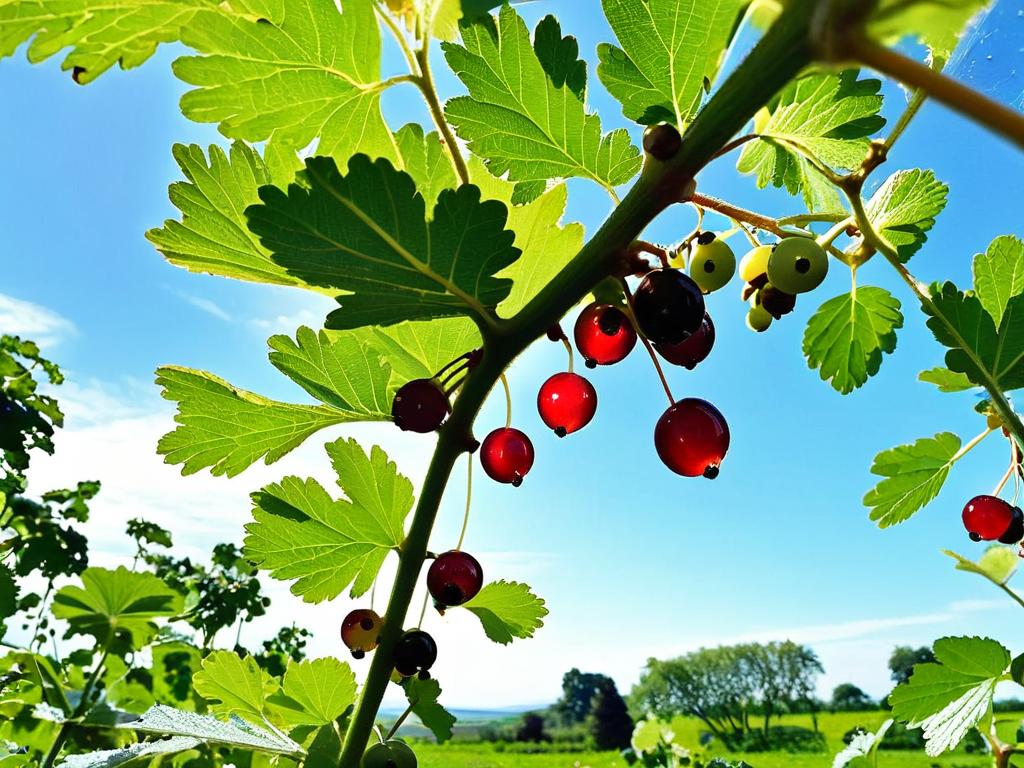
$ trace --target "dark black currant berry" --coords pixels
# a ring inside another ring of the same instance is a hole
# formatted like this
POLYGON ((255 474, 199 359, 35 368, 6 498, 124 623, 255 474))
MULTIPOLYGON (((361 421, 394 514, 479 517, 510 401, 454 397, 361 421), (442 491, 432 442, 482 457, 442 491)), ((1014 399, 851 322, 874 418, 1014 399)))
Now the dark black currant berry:
POLYGON ((408 677, 431 668, 436 660, 438 651, 436 643, 429 634, 421 630, 407 630, 399 639, 394 649, 393 658, 395 668, 401 675, 408 677))
POLYGON ((1001 543, 1008 544, 1015 544, 1024 539, 1024 513, 1019 507, 1015 507, 1013 511, 1013 518, 1006 532, 998 539, 1001 543))
POLYGON ((453 550, 438 555, 431 564, 427 574, 427 587, 436 604, 440 608, 459 606, 469 601, 478 594, 483 585, 483 571, 479 561, 470 554, 460 550, 453 550))
POLYGON ((656 159, 663 162, 671 159, 678 152, 682 142, 680 134, 674 126, 665 123, 651 126, 644 130, 643 141, 644 151, 656 159))
POLYGON ((655 344, 655 348, 664 359, 673 364, 685 367, 692 370, 709 355, 713 347, 716 335, 714 325, 709 314, 707 312, 700 328, 683 341, 675 345, 655 344))
POLYGON ((770 283, 761 288, 760 295, 760 303, 763 308, 776 319, 780 319, 784 315, 789 314, 795 308, 796 300, 796 296, 782 291, 777 288, 770 283))
POLYGON ((700 328, 705 315, 705 301, 700 287, 688 276, 680 270, 669 268, 653 270, 644 277, 634 294, 634 311, 639 328, 651 342, 664 344, 678 344, 700 328))
POLYGON ((420 433, 427 433, 437 430, 442 424, 451 410, 449 399, 437 382, 432 379, 416 379, 405 384, 396 392, 392 407, 392 416, 395 423, 400 429, 420 433))

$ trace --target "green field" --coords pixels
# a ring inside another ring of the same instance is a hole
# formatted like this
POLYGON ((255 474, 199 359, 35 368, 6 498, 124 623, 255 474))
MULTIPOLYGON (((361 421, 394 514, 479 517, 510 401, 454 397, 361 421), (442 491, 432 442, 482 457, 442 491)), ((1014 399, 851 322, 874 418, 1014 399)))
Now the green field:
MULTIPOLYGON (((444 745, 418 743, 416 750, 422 768, 626 768, 627 764, 619 754, 611 752, 551 753, 530 754, 502 751, 501 745, 457 741, 444 745)), ((744 759, 755 768, 830 768, 834 753, 842 749, 842 736, 850 729, 859 726, 874 729, 884 721, 886 714, 881 712, 826 714, 819 715, 819 727, 828 744, 828 752, 817 754, 764 753, 752 754, 721 754, 731 759, 744 759)), ((959 752, 937 758, 930 758, 922 752, 882 751, 879 760, 879 768, 986 768, 993 763, 989 756, 959 752)), ((676 718, 672 724, 682 742, 696 744, 701 724, 693 718, 676 718)), ((803 714, 781 718, 780 725, 811 727, 811 718, 803 714)), ((999 715, 1010 720, 1001 727, 1005 738, 1011 738, 1019 715, 999 715)))

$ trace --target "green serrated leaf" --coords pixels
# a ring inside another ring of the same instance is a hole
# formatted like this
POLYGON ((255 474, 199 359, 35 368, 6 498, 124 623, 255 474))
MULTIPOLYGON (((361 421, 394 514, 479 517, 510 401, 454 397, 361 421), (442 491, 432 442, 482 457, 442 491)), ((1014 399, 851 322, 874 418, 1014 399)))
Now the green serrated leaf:
POLYGON ((987 549, 977 561, 973 561, 949 550, 943 550, 945 554, 957 560, 956 569, 977 574, 985 578, 998 586, 1004 586, 1012 577, 1020 564, 1020 556, 1011 548, 999 545, 993 545, 987 549))
POLYGON ((134 649, 141 649, 152 637, 158 629, 153 619, 173 616, 182 610, 182 598, 160 579, 149 573, 135 573, 120 565, 116 570, 94 567, 87 568, 81 575, 81 586, 69 585, 62 588, 55 595, 52 607, 53 616, 68 622, 69 626, 66 636, 85 635, 94 637, 101 645, 116 637, 127 637, 134 649))
POLYGON ((393 140, 380 112, 380 36, 372 0, 345 0, 343 11, 333 0, 281 0, 280 12, 274 19, 227 16, 215 10, 200 11, 182 32, 183 41, 203 55, 179 58, 174 64, 174 72, 182 81, 198 87, 182 96, 181 107, 186 117, 201 122, 216 122, 225 136, 253 141, 273 140, 297 149, 305 147, 316 137, 319 154, 346 158, 357 152, 393 159, 397 156, 393 140))
POLYGON ((480 186, 483 197, 504 202, 510 206, 507 227, 515 233, 515 245, 524 255, 498 275, 512 280, 513 286, 509 295, 499 306, 500 315, 508 317, 517 312, 544 287, 583 247, 584 230, 581 224, 575 222, 562 226, 560 222, 566 208, 568 193, 565 184, 557 184, 532 201, 523 205, 514 205, 515 185, 490 175, 477 158, 472 158, 469 164, 471 180, 480 186))
POLYGON ((289 663, 283 678, 281 692, 287 699, 279 702, 272 699, 276 710, 291 725, 309 725, 320 726, 332 723, 354 703, 356 694, 356 684, 355 677, 349 665, 331 657, 289 663))
POLYGON ((290 590, 310 603, 333 599, 352 583, 351 594, 355 598, 369 590, 388 552, 399 547, 404 539, 404 521, 413 505, 413 486, 376 445, 368 456, 354 440, 339 440, 326 446, 346 500, 333 500, 316 480, 288 477, 253 494, 253 522, 246 526, 245 555, 275 579, 296 581, 290 590))
POLYGON ((96 751, 83 754, 69 755, 56 764, 64 768, 113 768, 129 761, 139 760, 143 762, 158 761, 164 756, 192 749, 200 744, 200 740, 190 737, 174 736, 169 738, 146 742, 141 742, 117 749, 96 751))
POLYGON ((905 263, 920 249, 927 239, 927 232, 934 225, 935 219, 945 206, 949 187, 936 180, 933 172, 914 169, 899 171, 890 176, 866 204, 866 211, 874 227, 897 251, 901 262, 905 263))
POLYGON ((709 0, 697 3, 679 2, 675 0, 601 0, 605 15, 621 47, 605 44, 598 46, 598 77, 612 95, 622 103, 624 115, 629 119, 647 125, 665 121, 682 130, 694 117, 704 95, 705 82, 713 82, 732 34, 738 14, 746 3, 741 0, 709 0))
POLYGON ((160 439, 157 450, 169 464, 182 464, 182 474, 187 475, 208 467, 213 475, 235 476, 261 458, 269 465, 296 447, 312 434, 328 426, 356 421, 389 419, 389 414, 378 411, 341 410, 335 407, 298 405, 275 401, 236 387, 210 373, 174 366, 165 366, 158 369, 156 383, 163 388, 163 397, 178 403, 177 428, 160 439))
POLYGON ((882 743, 885 735, 894 723, 893 719, 886 719, 875 733, 860 731, 854 735, 847 746, 834 757, 832 768, 874 768, 874 763, 869 761, 873 759, 882 743))
POLYGON ((368 327, 357 331, 371 348, 392 368, 391 390, 412 379, 433 377, 442 367, 462 354, 478 348, 481 344, 480 334, 475 324, 467 318, 446 318, 425 322, 406 322, 387 327, 368 327))
POLYGON ((939 342, 949 348, 945 361, 948 368, 957 373, 965 374, 970 381, 979 386, 995 384, 1005 392, 1024 386, 1024 293, 1010 298, 1006 305, 998 331, 991 316, 973 292, 962 293, 950 282, 931 286, 932 305, 922 307, 929 316, 927 324, 939 342))
POLYGON ((446 189, 455 189, 458 185, 458 180, 449 155, 436 131, 425 134, 421 126, 413 122, 404 126, 396 132, 395 138, 402 169, 412 177, 415 182, 417 191, 423 196, 428 211, 432 210, 441 192, 446 189))
POLYGON ((343 307, 328 315, 327 327, 338 329, 464 314, 489 318, 489 310, 508 295, 511 283, 493 276, 519 258, 512 233, 505 230, 507 209, 497 201, 481 201, 479 188, 471 185, 441 192, 432 221, 426 221, 425 204, 410 175, 396 170, 389 162, 358 155, 349 160, 348 174, 342 175, 331 158, 318 157, 307 160, 303 178, 307 186, 291 185, 287 193, 274 187, 264 187, 260 192, 263 203, 246 209, 250 226, 277 262, 303 280, 324 287, 354 292, 339 299, 343 307))
POLYGON ((301 759, 306 754, 301 746, 282 734, 257 727, 232 714, 226 723, 212 716, 183 711, 157 704, 137 720, 118 725, 119 728, 145 733, 177 735, 194 737, 208 743, 224 744, 264 752, 282 754, 301 759))
POLYGON ((991 4, 990 0, 880 0, 869 20, 868 29, 872 35, 890 43, 894 43, 906 37, 913 36, 932 51, 932 55, 940 64, 949 58, 955 48, 963 29, 979 11, 991 4))
POLYGON ((771 185, 784 188, 792 194, 802 193, 810 211, 842 211, 837 193, 794 147, 798 146, 811 153, 824 163, 836 169, 851 169, 860 165, 869 146, 868 137, 885 123, 878 115, 881 108, 880 81, 871 79, 859 80, 857 71, 846 71, 839 75, 811 74, 794 81, 782 91, 755 121, 755 130, 762 139, 746 143, 737 164, 740 173, 755 173, 759 189, 771 185))
POLYGON ((268 341, 271 350, 270 361, 280 371, 298 384, 311 395, 325 404, 344 411, 364 413, 371 419, 389 420, 391 406, 388 388, 392 370, 373 349, 368 348, 359 335, 351 332, 338 332, 330 335, 325 331, 316 332, 304 326, 298 329, 295 340, 283 335, 271 337, 268 341))
POLYGON ((488 638, 500 644, 507 644, 516 638, 530 638, 543 624, 542 620, 548 613, 543 600, 534 595, 525 583, 499 581, 486 584, 477 595, 463 606, 479 618, 488 638))
POLYGON ((883 478, 864 498, 864 504, 871 509, 870 518, 884 528, 904 521, 924 507, 938 495, 961 446, 960 437, 946 431, 929 438, 922 438, 911 444, 902 445, 877 454, 870 472, 883 478))
POLYGON ((197 693, 204 698, 213 714, 225 716, 235 714, 259 723, 267 710, 265 700, 278 690, 278 683, 260 668, 252 656, 242 657, 231 651, 214 651, 202 661, 202 669, 193 676, 193 685, 197 693))
POLYGON ((443 743, 451 739, 453 726, 457 719, 438 702, 441 692, 440 684, 435 679, 421 680, 416 676, 405 679, 402 684, 414 715, 420 720, 423 725, 431 731, 438 743, 443 743))
POLYGON ((933 384, 938 387, 940 391, 949 393, 969 390, 975 386, 965 374, 953 372, 944 367, 937 367, 920 373, 918 377, 920 381, 933 384))
POLYGON ((808 322, 803 341, 803 351, 811 368, 819 370, 821 378, 842 394, 847 394, 860 387, 880 369, 883 356, 892 352, 896 345, 896 330, 903 326, 903 316, 900 310, 900 302, 883 288, 857 286, 853 292, 840 295, 824 303, 808 322))
POLYGON ((145 235, 169 262, 193 272, 207 273, 243 280, 320 290, 303 282, 274 262, 269 253, 249 230, 243 212, 247 206, 258 202, 258 187, 268 184, 286 184, 293 179, 296 166, 273 174, 258 153, 243 142, 233 142, 229 155, 216 145, 211 145, 207 157, 200 146, 176 144, 173 149, 174 157, 188 181, 173 183, 169 189, 170 200, 182 213, 181 221, 167 220, 162 228, 149 230, 145 235))
POLYGON ((889 697, 894 717, 914 728, 921 727, 926 741, 926 754, 936 756, 957 746, 970 729, 991 714, 992 699, 998 682, 1007 678, 1006 673, 1011 661, 1009 652, 997 641, 975 637, 946 637, 935 642, 934 651, 937 663, 917 664, 909 681, 898 686, 889 697))
POLYGON ((973 264, 974 286, 979 301, 991 317, 996 327, 1000 326, 1010 301, 1024 292, 1024 241, 1012 236, 1002 236, 995 239, 990 243, 985 253, 976 255, 973 264))
POLYGON ((609 189, 626 182, 640 170, 640 154, 623 129, 602 136, 600 118, 585 111, 580 66, 572 52, 575 44, 563 41, 557 21, 549 15, 539 24, 533 47, 525 23, 509 5, 503 6, 497 23, 488 15, 462 27, 462 45, 442 43, 447 62, 469 90, 469 95, 448 100, 445 110, 448 119, 473 153, 484 159, 491 174, 522 184, 515 202, 527 203, 543 192, 549 180, 573 177, 588 178, 609 189))

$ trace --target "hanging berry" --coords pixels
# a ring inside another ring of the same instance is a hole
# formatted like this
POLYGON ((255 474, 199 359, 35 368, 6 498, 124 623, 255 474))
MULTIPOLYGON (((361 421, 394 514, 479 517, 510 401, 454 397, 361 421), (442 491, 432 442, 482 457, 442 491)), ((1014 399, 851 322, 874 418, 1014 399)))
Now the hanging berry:
POLYGON ((675 126, 665 123, 648 126, 644 131, 642 143, 645 152, 655 159, 664 162, 670 160, 681 148, 682 140, 679 132, 675 126))
POLYGON ((480 449, 481 464, 487 475, 497 482, 509 484, 518 487, 534 463, 534 450, 531 442, 526 434, 515 428, 505 427, 494 430, 485 437, 480 449))
POLYGON ((392 416, 395 423, 401 430, 422 433, 433 432, 441 426, 451 410, 450 400, 435 379, 417 379, 408 382, 396 392, 392 406, 392 416))
POLYGON ((762 307, 775 319, 781 319, 781 317, 792 312, 795 307, 796 301, 796 296, 782 291, 770 283, 766 283, 760 290, 759 301, 762 307))
POLYGON ((564 372, 555 374, 546 380, 538 392, 538 411, 545 424, 554 431, 557 436, 562 437, 577 431, 588 425, 595 415, 597 404, 597 394, 592 384, 585 378, 572 372, 564 372))
POLYGON ((360 768, 417 768, 417 759, 412 749, 403 741, 396 739, 388 739, 387 741, 375 743, 368 748, 361 759, 360 768))
POLYGON ((759 277, 767 273, 768 261, 775 246, 769 245, 763 245, 754 248, 745 255, 741 261, 739 267, 739 274, 741 279, 749 284, 759 277))
POLYGON ((724 240, 718 239, 714 232, 702 232, 697 239, 697 245, 690 260, 689 273, 691 277, 705 294, 711 293, 725 286, 732 278, 736 271, 736 259, 732 250, 724 240))
POLYGON ((1021 509, 1011 505, 999 497, 988 495, 978 495, 970 500, 963 509, 962 518, 964 526, 973 541, 998 541, 1009 544, 1018 543, 1024 536, 1024 514, 1021 509))
POLYGON ((696 398, 684 398, 668 408, 657 423, 655 431, 655 445, 660 458, 672 471, 687 477, 703 476, 710 479, 717 477, 721 463, 729 447, 730 436, 728 426, 722 414, 712 405, 704 400, 696 398))
POLYGON ((436 661, 438 652, 436 641, 427 633, 418 629, 405 631, 397 642, 393 654, 394 669, 405 678, 419 673, 422 679, 429 677, 428 671, 436 661))
POLYGON ((699 329, 688 338, 677 344, 654 344, 655 348, 664 359, 672 364, 682 366, 692 370, 701 362, 708 357, 714 345, 716 335, 715 328, 710 315, 705 313, 704 319, 699 329))
POLYGON ((811 291, 821 284, 828 272, 828 256, 824 249, 814 239, 805 237, 790 237, 780 241, 770 254, 766 271, 770 283, 789 294, 797 294, 811 291))
POLYGON ((705 314, 704 298, 700 288, 691 278, 679 270, 670 268, 652 270, 642 280, 633 297, 634 312, 640 331, 653 343, 677 344, 699 329, 705 314))
POLYGON ((379 636, 383 623, 381 617, 371 609, 357 609, 350 612, 343 621, 341 627, 341 638, 346 647, 351 651, 354 658, 361 659, 368 653, 376 649, 379 641, 379 636))
POLYGON ((476 558, 462 550, 451 550, 437 556, 429 567, 427 575, 427 587, 437 606, 440 610, 461 605, 469 601, 478 594, 483 585, 483 574, 482 567, 476 558))
POLYGON ((587 367, 593 368, 599 365, 611 365, 624 359, 633 349, 637 341, 636 333, 626 314, 619 308, 610 304, 591 303, 581 312, 574 326, 574 337, 577 348, 584 359, 587 367))

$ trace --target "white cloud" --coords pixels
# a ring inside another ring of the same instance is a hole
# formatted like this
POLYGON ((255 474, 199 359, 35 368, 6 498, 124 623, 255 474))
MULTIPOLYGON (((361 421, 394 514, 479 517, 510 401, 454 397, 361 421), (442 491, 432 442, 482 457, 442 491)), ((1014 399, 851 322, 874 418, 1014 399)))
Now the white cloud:
POLYGON ((216 303, 210 299, 183 292, 177 292, 177 296, 187 303, 216 318, 225 321, 231 321, 232 318, 230 314, 216 303))
POLYGON ((27 301, 22 300, 0 293, 0 333, 20 336, 27 340, 33 340, 41 347, 52 347, 61 341, 77 334, 76 326, 67 318, 43 306, 27 301))

